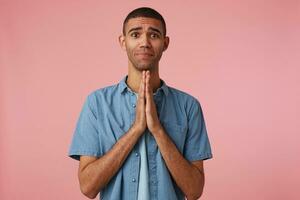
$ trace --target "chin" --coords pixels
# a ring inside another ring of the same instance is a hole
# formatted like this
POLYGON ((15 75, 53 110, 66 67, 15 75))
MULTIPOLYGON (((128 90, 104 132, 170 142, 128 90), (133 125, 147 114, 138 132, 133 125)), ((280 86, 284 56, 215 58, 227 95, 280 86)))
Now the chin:
POLYGON ((138 64, 135 68, 140 71, 147 70, 152 70, 153 69, 153 65, 149 64, 138 64))

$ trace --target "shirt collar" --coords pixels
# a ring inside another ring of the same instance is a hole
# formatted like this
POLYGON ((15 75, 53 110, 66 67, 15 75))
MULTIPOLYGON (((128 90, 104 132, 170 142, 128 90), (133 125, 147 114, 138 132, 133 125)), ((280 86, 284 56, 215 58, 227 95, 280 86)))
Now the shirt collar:
MULTIPOLYGON (((126 76, 122 78, 118 85, 119 89, 119 92, 122 93, 127 89, 127 90, 131 91, 131 90, 128 86, 126 82, 126 81, 128 77, 128 75, 126 75, 126 76)), ((156 93, 158 93, 161 89, 166 96, 167 96, 169 91, 168 87, 165 82, 164 80, 160 79, 162 84, 161 83, 161 87, 157 89, 156 93)))

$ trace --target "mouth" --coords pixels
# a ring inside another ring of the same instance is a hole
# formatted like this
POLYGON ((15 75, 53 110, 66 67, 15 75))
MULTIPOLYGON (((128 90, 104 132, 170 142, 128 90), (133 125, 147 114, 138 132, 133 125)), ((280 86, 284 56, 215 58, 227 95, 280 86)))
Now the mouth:
POLYGON ((150 53, 137 53, 134 55, 141 57, 151 57, 154 55, 150 53))

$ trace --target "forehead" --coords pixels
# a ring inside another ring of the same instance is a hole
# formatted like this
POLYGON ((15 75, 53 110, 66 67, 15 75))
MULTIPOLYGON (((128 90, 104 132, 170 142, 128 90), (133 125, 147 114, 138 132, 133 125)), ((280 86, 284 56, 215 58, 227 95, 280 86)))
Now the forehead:
POLYGON ((129 19, 125 27, 126 31, 130 29, 130 28, 141 27, 147 29, 149 27, 157 28, 158 29, 162 31, 162 24, 160 20, 152 18, 144 17, 135 17, 137 18, 133 18, 129 19))

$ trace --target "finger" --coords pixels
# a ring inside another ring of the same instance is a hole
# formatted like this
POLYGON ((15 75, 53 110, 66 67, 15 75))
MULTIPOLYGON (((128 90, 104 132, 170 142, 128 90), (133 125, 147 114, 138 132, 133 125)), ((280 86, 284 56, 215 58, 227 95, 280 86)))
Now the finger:
POLYGON ((146 73, 146 98, 149 100, 153 99, 152 98, 153 93, 152 95, 152 89, 150 85, 150 73, 148 70, 146 73))
POLYGON ((145 83, 144 79, 145 71, 143 71, 142 74, 142 78, 140 83, 139 96, 139 100, 143 101, 145 97, 145 86, 144 81, 145 83))
POLYGON ((143 84, 144 88, 143 93, 144 91, 144 96, 145 98, 146 88, 146 71, 142 71, 144 72, 143 75, 143 84))
POLYGON ((149 76, 148 80, 149 90, 150 94, 153 94, 153 89, 150 83, 151 75, 149 70, 148 73, 148 78, 149 76))

